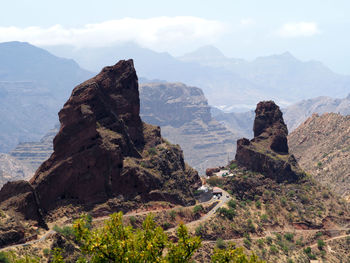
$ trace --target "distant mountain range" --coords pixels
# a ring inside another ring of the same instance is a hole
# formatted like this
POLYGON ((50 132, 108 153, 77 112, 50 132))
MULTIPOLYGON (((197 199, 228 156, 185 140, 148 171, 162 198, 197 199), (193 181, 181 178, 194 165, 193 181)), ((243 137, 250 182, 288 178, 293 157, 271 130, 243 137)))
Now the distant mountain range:
POLYGON ((139 75, 151 79, 159 79, 171 82, 181 82, 202 88, 211 105, 220 106, 223 110, 234 111, 245 111, 249 109, 253 109, 258 101, 272 99, 283 107, 304 99, 320 96, 326 96, 343 97, 347 95, 350 85, 350 77, 335 73, 318 61, 300 61, 288 52, 282 54, 263 57, 250 61, 226 57, 217 48, 210 46, 203 47, 193 52, 177 58, 167 53, 159 53, 131 43, 103 48, 85 48, 79 49, 67 46, 45 47, 56 55, 75 59, 83 67, 93 71, 98 71, 102 66, 111 64, 120 59, 133 58, 139 75))
POLYGON ((214 167, 226 165, 229 158, 233 159, 238 137, 237 133, 230 131, 223 125, 216 121, 212 116, 210 112, 210 107, 201 89, 187 86, 181 83, 147 83, 140 85, 141 117, 144 121, 154 125, 160 125, 162 136, 172 143, 179 144, 184 152, 185 160, 201 174, 205 174, 205 169, 209 167, 214 167))
MULTIPOLYGON (((347 97, 340 99, 323 96, 305 100, 299 102, 282 109, 284 119, 288 127, 289 132, 293 131, 308 118, 315 113, 319 114, 330 113, 338 113, 345 116, 350 114, 350 93, 347 97)), ((240 112, 225 112, 212 106, 211 110, 213 117, 218 121, 225 125, 228 129, 237 133, 243 137, 252 138, 253 135, 250 128, 253 126, 254 116, 254 111, 240 112)))
POLYGON ((0 43, 0 152, 7 152, 14 148, 19 142, 38 140, 51 128, 58 122, 57 113, 64 102, 69 96, 72 88, 93 74, 81 68, 78 64, 72 60, 57 57, 42 49, 31 45, 27 43, 17 42, 8 42, 6 43, 0 43))

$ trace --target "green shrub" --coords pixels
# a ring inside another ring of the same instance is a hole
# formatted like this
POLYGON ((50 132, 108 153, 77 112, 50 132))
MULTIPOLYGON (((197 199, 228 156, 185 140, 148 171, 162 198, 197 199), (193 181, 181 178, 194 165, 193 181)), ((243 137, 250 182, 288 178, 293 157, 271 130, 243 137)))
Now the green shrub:
POLYGON ((196 214, 198 214, 204 210, 203 206, 201 205, 196 205, 193 209, 193 213, 196 214))
POLYGON ((134 226, 135 226, 136 222, 136 220, 135 216, 130 216, 129 219, 130 224, 134 226))
POLYGON ((282 206, 285 207, 287 203, 287 201, 285 197, 281 197, 280 201, 282 206))
POLYGON ((273 241, 272 237, 268 236, 267 238, 266 236, 266 242, 270 245, 271 245, 273 241))
POLYGON ((319 250, 323 250, 324 246, 325 246, 325 242, 323 240, 319 239, 317 241, 317 245, 319 250))
POLYGON ((157 153, 157 149, 153 147, 148 149, 148 153, 151 155, 156 155, 157 153))
POLYGON ((176 217, 176 211, 175 210, 171 210, 169 213, 171 220, 173 220, 174 221, 176 217))
POLYGON ((256 230, 256 229, 253 223, 252 219, 248 219, 247 222, 247 228, 249 232, 255 232, 256 230))
POLYGON ((260 247, 260 248, 264 247, 264 240, 262 239, 258 239, 257 242, 258 247, 260 247))
POLYGON ((270 253, 273 254, 277 254, 278 253, 278 249, 275 245, 271 245, 270 248, 270 253))
MULTIPOLYGON (((50 249, 46 248, 44 250, 43 248, 43 253, 45 257, 48 257, 50 254, 50 249)), ((1 263, 1 259, 0 261, 1 263)))
POLYGON ((162 228, 165 230, 169 229, 171 226, 171 224, 170 223, 166 221, 167 222, 162 223, 162 228))
POLYGON ((280 233, 276 233, 276 237, 278 241, 282 241, 282 235, 280 233))
POLYGON ((220 249, 225 249, 226 248, 226 244, 224 240, 222 238, 218 238, 216 242, 216 247, 220 249))
POLYGON ((62 228, 56 225, 53 228, 53 230, 61 234, 65 237, 69 239, 73 239, 75 238, 74 229, 72 227, 68 226, 66 226, 62 227, 62 228))
POLYGON ((237 168, 237 164, 235 163, 231 163, 233 164, 229 164, 231 165, 229 166, 232 171, 234 169, 237 168))
POLYGON ((263 214, 262 216, 261 214, 260 220, 265 223, 268 222, 268 215, 267 214, 263 214))
MULTIPOLYGON (((0 218, 5 218, 6 216, 4 212, 0 209, 0 218)), ((1 261, 0 260, 0 262, 1 262, 1 261)))
POLYGON ((301 241, 303 241, 303 237, 301 237, 296 241, 296 245, 299 246, 303 246, 303 242, 301 241))
POLYGON ((315 235, 316 238, 319 238, 324 234, 320 231, 318 231, 315 235))
POLYGON ((0 252, 0 262, 3 263, 10 263, 10 261, 7 256, 5 252, 0 252))
POLYGON ((293 240, 294 238, 294 234, 292 233, 286 233, 284 236, 286 240, 290 241, 291 242, 295 241, 293 240))
POLYGON ((247 239, 249 238, 244 238, 243 243, 244 241, 244 246, 249 249, 250 249, 251 245, 251 240, 247 239))
POLYGON ((308 247, 304 249, 304 253, 308 256, 309 259, 314 260, 316 259, 316 257, 313 253, 312 255, 312 251, 310 247, 308 247))
POLYGON ((202 224, 201 224, 195 228, 195 235, 198 236, 203 236, 205 232, 205 230, 202 224))
POLYGON ((261 203, 258 199, 255 203, 255 205, 257 209, 261 209, 261 203))
POLYGON ((232 209, 228 209, 223 207, 218 209, 217 210, 216 212, 222 217, 224 217, 230 220, 234 219, 233 218, 236 214, 234 210, 232 209))
POLYGON ((207 178, 207 183, 211 186, 221 186, 223 182, 224 179, 221 177, 215 176, 211 176, 208 180, 207 178))
POLYGON ((228 205, 230 208, 235 209, 236 209, 237 205, 236 201, 232 199, 230 201, 229 199, 228 205))

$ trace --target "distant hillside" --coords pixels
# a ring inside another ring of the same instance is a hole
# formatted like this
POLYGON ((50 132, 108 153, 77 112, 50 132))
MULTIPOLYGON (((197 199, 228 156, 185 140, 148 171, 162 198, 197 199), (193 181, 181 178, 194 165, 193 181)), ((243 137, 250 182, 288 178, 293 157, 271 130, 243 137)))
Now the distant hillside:
MULTIPOLYGON (((346 98, 340 99, 323 96, 301 101, 282 109, 284 118, 290 132, 294 131, 298 126, 314 113, 320 114, 333 112, 334 113, 338 113, 345 116, 350 114, 350 94, 346 98)), ((214 107, 211 110, 214 118, 219 121, 232 131, 236 132, 243 137, 251 138, 252 134, 250 128, 252 126, 254 118, 254 111, 240 112, 226 112, 214 107)))
POLYGON ((2 186, 2 185, 9 181, 18 180, 26 180, 28 179, 34 174, 35 170, 22 163, 22 162, 11 156, 7 154, 4 154, 0 153, 0 190, 2 186))
POLYGON ((53 140, 57 133, 58 133, 59 129, 58 125, 53 129, 52 129, 47 133, 45 135, 39 142, 27 142, 19 143, 10 153, 10 155, 18 160, 23 164, 31 168, 35 171, 43 162, 49 158, 53 151, 53 140))
POLYGON ((9 42, 5 43, 0 43, 0 152, 8 152, 20 142, 26 141, 39 140, 45 132, 52 128, 57 121, 57 113, 59 109, 70 94, 70 88, 83 80, 89 77, 92 73, 82 69, 72 60, 59 58, 42 49, 38 48, 27 43, 15 42, 9 42))
POLYGON ((259 57, 252 61, 248 61, 226 57, 218 50, 214 47, 207 46, 199 49, 180 58, 180 60, 188 62, 195 62, 207 66, 224 69, 239 75, 240 77, 249 81, 253 84, 258 86, 260 90, 255 90, 256 94, 250 94, 260 96, 264 93, 270 97, 284 104, 287 102, 295 102, 302 99, 324 95, 339 97, 343 97, 347 95, 350 84, 350 77, 334 73, 319 61, 301 61, 296 58, 289 52, 269 56, 259 57))
POLYGON ((212 118, 207 100, 204 95, 201 89, 194 87, 190 87, 180 83, 149 83, 140 86, 141 108, 141 116, 144 121, 161 127, 162 135, 172 143, 176 143, 180 145, 184 152, 185 160, 192 166, 203 174, 206 168, 227 164, 228 157, 233 157, 238 136, 229 131, 221 124, 212 118))
POLYGON ((282 54, 263 57, 250 61, 226 57, 214 47, 204 47, 178 58, 174 57, 167 53, 159 53, 131 43, 104 48, 88 48, 78 49, 67 46, 46 47, 52 52, 61 56, 73 58, 83 67, 96 71, 103 65, 110 64, 118 59, 133 58, 138 69, 138 74, 149 79, 160 79, 171 82, 182 82, 188 85, 201 87, 212 105, 219 106, 224 106, 228 109, 239 110, 253 109, 258 101, 272 99, 278 102, 283 106, 291 102, 296 102, 307 98, 319 96, 332 96, 343 97, 347 95, 350 82, 350 77, 334 73, 321 63, 316 61, 310 61, 304 62, 297 59, 287 52, 282 54))
POLYGON ((302 101, 292 105, 283 110, 286 119, 288 124, 288 126, 291 131, 295 129, 303 122, 314 113, 320 114, 333 112, 334 113, 339 113, 342 115, 350 115, 350 93, 346 98, 342 99, 338 99, 329 97, 319 97, 302 101))
POLYGON ((240 112, 233 112, 227 113, 218 109, 219 108, 212 107, 211 110, 213 117, 218 121, 224 125, 230 130, 237 133, 240 137, 253 138, 253 133, 251 128, 253 125, 255 115, 254 111, 240 112))
POLYGON ((334 113, 328 113, 322 115, 314 114, 303 123, 294 131, 289 136, 289 144, 291 152, 294 154, 302 168, 315 176, 316 180, 331 188, 339 194, 350 197, 350 116, 344 116, 334 113))

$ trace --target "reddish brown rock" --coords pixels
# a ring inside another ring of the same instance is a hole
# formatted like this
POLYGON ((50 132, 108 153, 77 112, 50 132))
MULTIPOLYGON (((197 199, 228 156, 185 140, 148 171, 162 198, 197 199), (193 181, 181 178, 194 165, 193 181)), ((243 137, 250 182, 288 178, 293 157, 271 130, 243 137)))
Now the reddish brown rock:
POLYGON ((293 155, 288 154, 288 145, 287 140, 288 130, 283 120, 282 113, 277 105, 272 101, 265 101, 258 103, 256 110, 256 117, 254 123, 254 137, 250 142, 247 138, 243 138, 237 141, 237 150, 235 159, 240 166, 244 166, 250 170, 264 174, 267 177, 276 180, 277 182, 288 181, 295 181, 304 176, 304 172, 299 167, 293 155))
POLYGON ((220 168, 216 167, 218 168, 207 168, 206 171, 206 175, 209 176, 209 177, 214 175, 214 173, 216 173, 220 171, 220 168))
POLYGON ((269 140, 269 146, 273 151, 281 153, 288 153, 288 146, 287 142, 288 130, 286 125, 283 120, 282 113, 277 105, 272 101, 264 101, 258 103, 255 111, 256 115, 255 117, 253 129, 254 133, 254 141, 269 140))
MULTIPOLYGON (((105 202, 112 199, 117 199, 121 202, 145 202, 153 200, 164 200, 183 205, 194 203, 192 191, 200 185, 200 179, 196 172, 185 164, 182 151, 178 146, 171 145, 162 139, 159 127, 146 124, 141 121, 139 114, 140 107, 137 75, 132 60, 120 62, 113 66, 104 68, 97 76, 81 84, 74 89, 71 96, 59 113, 61 127, 54 140, 54 151, 50 158, 41 165, 28 185, 13 192, 16 193, 34 193, 36 207, 45 214, 64 204, 77 204, 92 207, 96 204, 105 202)), ((0 196, 6 202, 5 186, 0 192, 0 196)))

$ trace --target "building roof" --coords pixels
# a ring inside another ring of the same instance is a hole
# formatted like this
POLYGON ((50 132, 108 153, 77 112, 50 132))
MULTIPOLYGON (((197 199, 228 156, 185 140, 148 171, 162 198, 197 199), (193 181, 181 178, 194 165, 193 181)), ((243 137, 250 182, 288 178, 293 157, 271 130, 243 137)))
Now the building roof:
POLYGON ((222 193, 222 190, 221 189, 217 187, 213 187, 213 194, 218 193, 222 193))

